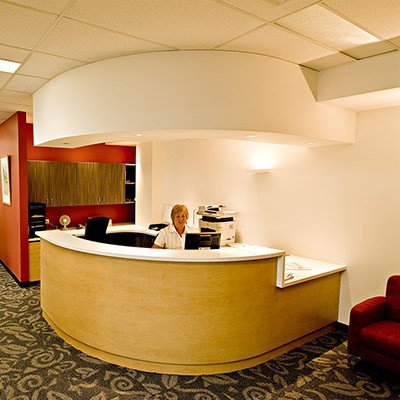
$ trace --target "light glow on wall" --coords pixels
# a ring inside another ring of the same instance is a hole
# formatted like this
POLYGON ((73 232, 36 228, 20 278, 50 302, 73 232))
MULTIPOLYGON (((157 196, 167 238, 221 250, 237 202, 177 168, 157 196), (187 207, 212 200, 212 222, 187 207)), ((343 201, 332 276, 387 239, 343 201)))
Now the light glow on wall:
POLYGON ((256 172, 259 171, 267 171, 273 169, 276 165, 276 159, 275 155, 271 152, 265 153, 267 152, 262 152, 252 155, 250 162, 250 169, 256 172))

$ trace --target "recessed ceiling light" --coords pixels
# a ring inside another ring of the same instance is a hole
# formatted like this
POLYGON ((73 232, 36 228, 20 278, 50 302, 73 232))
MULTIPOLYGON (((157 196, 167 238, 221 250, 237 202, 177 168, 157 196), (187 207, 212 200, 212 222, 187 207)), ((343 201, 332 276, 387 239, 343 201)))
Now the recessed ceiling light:
POLYGON ((309 141, 308 140, 307 145, 313 145, 316 143, 313 141, 309 141))
POLYGON ((141 137, 142 135, 143 134, 139 133, 135 135, 138 137, 141 137))
POLYGON ((9 73, 13 73, 18 69, 21 64, 21 63, 11 61, 0 59, 0 71, 9 73))
POLYGON ((246 135, 245 138, 255 138, 258 136, 256 135, 246 135))

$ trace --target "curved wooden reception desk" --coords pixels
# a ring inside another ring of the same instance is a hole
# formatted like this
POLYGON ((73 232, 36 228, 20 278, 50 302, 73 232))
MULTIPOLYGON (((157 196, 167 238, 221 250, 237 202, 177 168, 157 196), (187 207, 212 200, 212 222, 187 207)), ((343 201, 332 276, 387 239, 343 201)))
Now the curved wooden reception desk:
POLYGON ((60 336, 77 348, 103 360, 136 369, 161 373, 200 374, 228 372, 256 365, 299 343, 298 339, 306 340, 314 333, 337 320, 339 285, 340 277, 338 273, 282 289, 276 287, 277 267, 284 261, 284 252, 259 246, 226 247, 219 250, 163 250, 127 247, 90 242, 61 231, 41 232, 41 303, 44 317, 60 336))

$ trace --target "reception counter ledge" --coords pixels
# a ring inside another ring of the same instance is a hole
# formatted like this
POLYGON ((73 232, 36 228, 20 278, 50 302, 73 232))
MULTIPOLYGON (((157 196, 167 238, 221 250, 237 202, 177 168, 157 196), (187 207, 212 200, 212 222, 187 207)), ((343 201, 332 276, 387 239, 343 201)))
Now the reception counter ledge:
MULTIPOLYGON (((340 276, 339 271, 283 289, 277 287, 277 271, 283 268, 285 252, 264 247, 243 245, 212 250, 165 250, 127 247, 90 242, 63 231, 39 232, 41 239, 41 304, 44 317, 60 336, 81 351, 109 362, 140 370, 174 374, 205 374, 229 372, 257 365, 326 332, 337 319, 340 276)), ((134 230, 140 228, 128 227, 118 229, 134 230)))

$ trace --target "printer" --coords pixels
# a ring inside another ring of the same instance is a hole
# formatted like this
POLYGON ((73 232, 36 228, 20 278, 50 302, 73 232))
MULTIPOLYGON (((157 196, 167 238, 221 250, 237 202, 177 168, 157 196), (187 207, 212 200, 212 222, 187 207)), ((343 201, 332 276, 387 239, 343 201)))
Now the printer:
POLYGON ((226 246, 235 243, 236 227, 236 222, 233 218, 238 214, 236 211, 228 210, 222 205, 211 205, 207 206, 200 206, 196 214, 200 216, 199 223, 200 232, 214 232, 221 233, 221 237, 220 246, 226 246))

